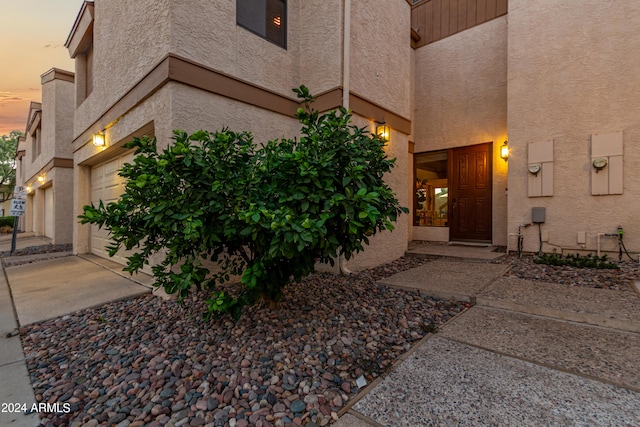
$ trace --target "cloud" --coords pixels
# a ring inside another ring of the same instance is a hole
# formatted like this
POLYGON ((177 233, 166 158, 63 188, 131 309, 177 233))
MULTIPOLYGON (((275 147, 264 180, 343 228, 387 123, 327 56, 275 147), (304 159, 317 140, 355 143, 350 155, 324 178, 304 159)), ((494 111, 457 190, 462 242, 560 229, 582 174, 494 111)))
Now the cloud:
POLYGON ((22 101, 26 100, 26 98, 19 96, 14 95, 9 92, 0 92, 0 103, 9 102, 22 101))
POLYGON ((62 44, 54 44, 53 42, 49 42, 42 47, 47 48, 51 48, 55 49, 60 48, 65 46, 62 44))

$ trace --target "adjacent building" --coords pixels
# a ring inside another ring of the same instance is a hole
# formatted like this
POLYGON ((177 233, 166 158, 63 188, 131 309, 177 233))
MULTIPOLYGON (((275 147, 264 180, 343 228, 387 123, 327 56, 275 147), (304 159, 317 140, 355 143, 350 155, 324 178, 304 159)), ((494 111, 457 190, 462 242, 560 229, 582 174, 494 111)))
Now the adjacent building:
POLYGON ((36 235, 49 238, 53 244, 64 244, 71 243, 75 219, 73 215, 73 155, 71 147, 74 113, 73 105, 74 83, 74 73, 54 68, 41 75, 42 93, 42 103, 31 102, 24 136, 19 139, 16 156, 16 184, 27 188, 26 214, 21 218, 19 227, 23 231, 32 232, 36 235))
MULTIPOLYGON (((513 247, 519 229, 523 230, 525 250, 563 253, 580 251, 617 253, 619 240, 611 235, 623 228, 625 247, 632 253, 640 252, 640 227, 633 218, 640 205, 640 148, 640 105, 637 100, 640 86, 640 3, 634 0, 377 0, 232 0, 223 2, 166 0, 84 2, 65 46, 76 63, 70 130, 66 151, 52 157, 65 159, 65 173, 74 173, 64 184, 73 189, 73 210, 66 213, 73 229, 74 252, 105 256, 106 232, 74 220, 86 204, 115 200, 123 191, 123 183, 116 171, 133 156, 121 146, 136 135, 156 136, 160 148, 170 143, 173 130, 215 130, 223 127, 252 131, 257 141, 296 136, 300 130, 294 116, 298 103, 291 89, 304 83, 316 96, 319 111, 345 106, 354 112, 354 122, 375 132, 382 124, 390 130, 387 152, 398 161, 388 180, 402 204, 412 211, 401 218, 394 232, 377 234, 365 252, 349 262, 348 269, 359 270, 401 257, 412 240, 479 243, 513 247)), ((47 188, 58 188, 51 178, 56 162, 28 154, 37 138, 38 111, 46 111, 45 85, 72 81, 55 77, 56 72, 43 79, 43 106, 32 105, 23 153, 24 182, 35 186, 25 226, 47 236, 47 188), (45 182, 34 184, 42 174, 45 182)))

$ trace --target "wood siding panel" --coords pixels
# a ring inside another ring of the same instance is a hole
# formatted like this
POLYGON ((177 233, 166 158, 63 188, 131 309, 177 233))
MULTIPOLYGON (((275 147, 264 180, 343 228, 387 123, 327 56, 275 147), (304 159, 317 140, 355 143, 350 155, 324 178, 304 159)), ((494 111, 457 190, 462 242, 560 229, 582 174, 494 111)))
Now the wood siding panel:
POLYGON ((496 14, 496 7, 497 3, 496 0, 486 0, 486 16, 485 21, 495 18, 496 14))
POLYGON ((458 9, 457 16, 458 22, 457 26, 459 32, 467 28, 467 4, 468 0, 458 0, 458 9))
POLYGON ((433 3, 429 2, 425 4, 423 8, 425 12, 423 16, 424 16, 424 22, 423 26, 425 30, 424 36, 425 44, 431 43, 435 40, 434 36, 433 13, 433 3))
POLYGON ((477 23, 476 8, 477 10, 477 0, 467 0, 467 28, 470 28, 476 25, 477 23))
POLYGON ((432 18, 433 26, 433 40, 431 41, 436 41, 442 38, 441 33, 441 8, 442 0, 432 0, 433 6, 432 18))
POLYGON ((477 24, 480 24, 486 21, 486 6, 487 0, 479 0, 477 1, 476 14, 477 24))
POLYGON ((444 38, 452 34, 449 29, 449 20, 450 4, 450 0, 442 0, 441 9, 440 22, 441 20, 441 38, 444 38))
POLYGON ((496 13, 496 17, 499 16, 506 14, 508 9, 508 4, 507 0, 497 0, 496 13))
POLYGON ((412 6, 412 13, 411 22, 412 28, 420 37, 413 47, 417 48, 473 27, 508 13, 508 0, 427 0, 412 6))
POLYGON ((450 34, 454 34, 459 31, 458 28, 458 6, 459 0, 450 0, 449 13, 449 28, 450 34))

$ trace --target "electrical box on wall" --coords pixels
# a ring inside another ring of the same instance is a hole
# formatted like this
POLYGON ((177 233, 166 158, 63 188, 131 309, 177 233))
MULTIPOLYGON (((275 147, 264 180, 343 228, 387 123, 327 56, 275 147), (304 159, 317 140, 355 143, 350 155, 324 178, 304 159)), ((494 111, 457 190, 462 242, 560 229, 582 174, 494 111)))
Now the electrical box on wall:
POLYGON ((597 134, 592 134, 591 139, 591 189, 592 195, 598 195, 623 194, 623 132, 613 132, 615 133, 597 134))
POLYGON ((544 207, 533 207, 532 210, 532 223, 543 223, 545 222, 545 218, 546 208, 544 207))
POLYGON ((554 159, 553 140, 537 142, 528 144, 528 163, 527 167, 528 183, 528 197, 540 197, 553 195, 553 161, 554 159))

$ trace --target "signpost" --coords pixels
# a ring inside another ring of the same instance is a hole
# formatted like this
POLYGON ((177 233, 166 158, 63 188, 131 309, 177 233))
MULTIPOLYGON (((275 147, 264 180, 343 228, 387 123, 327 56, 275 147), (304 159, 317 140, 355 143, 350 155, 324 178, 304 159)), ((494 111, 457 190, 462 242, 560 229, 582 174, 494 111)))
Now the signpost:
POLYGON ((14 186, 13 198, 11 202, 10 216, 14 216, 14 220, 12 242, 10 255, 15 252, 17 232, 19 217, 25 214, 26 206, 26 199, 27 191, 26 187, 20 186, 14 186))

